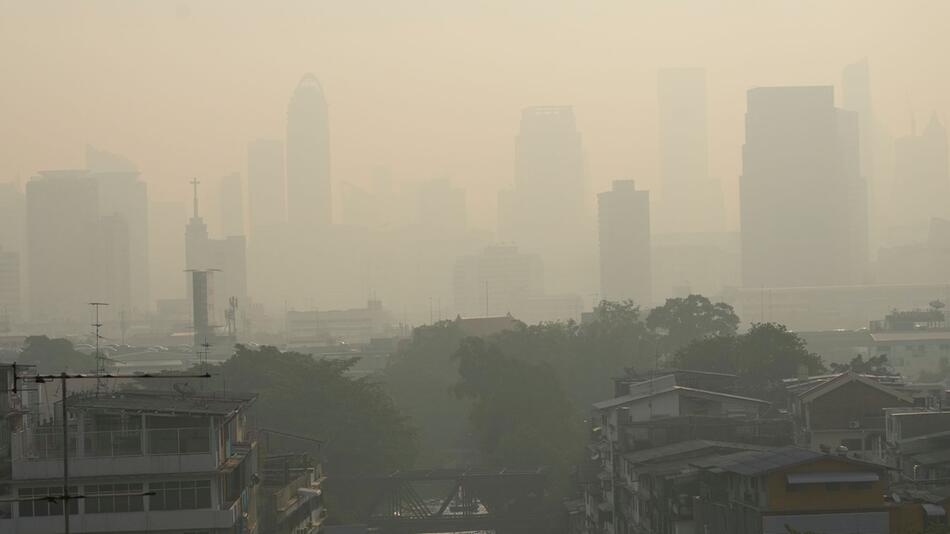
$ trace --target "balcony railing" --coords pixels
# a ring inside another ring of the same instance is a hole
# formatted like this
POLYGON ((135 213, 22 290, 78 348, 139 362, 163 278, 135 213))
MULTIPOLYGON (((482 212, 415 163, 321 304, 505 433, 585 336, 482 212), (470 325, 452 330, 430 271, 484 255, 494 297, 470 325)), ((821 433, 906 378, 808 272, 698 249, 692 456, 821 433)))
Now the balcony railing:
MULTIPOLYGON (((79 458, 95 458, 152 455, 172 455, 209 453, 211 442, 208 427, 180 428, 141 430, 84 432, 70 435, 68 447, 70 457, 79 458)), ((63 450, 62 435, 58 432, 29 433, 21 431, 16 434, 15 439, 19 440, 19 459, 30 460, 39 460, 61 458, 63 450)))

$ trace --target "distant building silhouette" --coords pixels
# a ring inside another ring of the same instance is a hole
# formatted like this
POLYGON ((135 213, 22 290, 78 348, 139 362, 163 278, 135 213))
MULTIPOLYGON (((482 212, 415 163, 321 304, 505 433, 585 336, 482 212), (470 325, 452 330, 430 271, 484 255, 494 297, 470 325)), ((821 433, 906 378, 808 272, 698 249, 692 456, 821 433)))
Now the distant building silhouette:
POLYGON ((247 184, 250 234, 252 241, 262 229, 270 228, 286 222, 286 186, 284 160, 284 143, 278 140, 259 139, 251 142, 248 147, 247 176, 247 184))
POLYGON ((22 320, 21 299, 21 285, 20 256, 19 252, 0 249, 0 331, 9 331, 13 325, 19 324, 22 320))
POLYGON ((29 274, 29 295, 30 317, 35 322, 59 325, 65 323, 88 322, 88 302, 98 300, 100 282, 97 257, 99 250, 99 199, 97 183, 85 170, 42 171, 26 184, 27 256, 27 267, 29 274))
POLYGON ((833 87, 770 87, 749 90, 746 118, 746 139, 743 151, 743 173, 740 180, 743 285, 750 288, 843 285, 864 283, 867 275, 867 191, 859 170, 858 126, 856 114, 835 108, 833 87))
POLYGON ((697 68, 661 69, 658 74, 658 114, 662 211, 658 220, 660 224, 659 231, 663 233, 702 232, 719 232, 723 230, 724 220, 723 198, 720 182, 708 177, 708 162, 706 76, 705 70, 697 68))
POLYGON ((524 108, 516 144, 516 163, 514 189, 499 193, 499 234, 501 239, 517 243, 525 252, 541 254, 544 263, 548 284, 557 291, 595 291, 597 286, 590 286, 597 270, 592 259, 596 257, 590 236, 593 228, 588 199, 589 192, 581 136, 577 129, 573 109, 569 106, 543 106, 524 108))
MULTIPOLYGON (((128 266, 112 266, 120 271, 128 271, 127 289, 117 289, 113 298, 105 294, 99 298, 111 303, 107 313, 117 317, 121 313, 146 314, 151 308, 150 288, 149 207, 147 185, 139 176, 138 171, 98 170, 90 172, 90 177, 96 181, 99 199, 99 212, 108 228, 108 232, 103 238, 110 236, 113 241, 124 233, 128 242, 128 266), (117 226, 126 225, 124 230, 117 226)), ((126 282, 117 279, 113 281, 126 287, 126 282)), ((111 247, 120 246, 117 242, 111 247)))
POLYGON ((913 132, 909 135, 897 139, 895 143, 895 182, 891 197, 896 214, 897 223, 908 228, 913 234, 924 235, 929 227, 930 219, 936 217, 945 218, 950 216, 950 172, 948 172, 948 140, 946 128, 933 113, 922 133, 913 132))
POLYGON ((185 264, 185 237, 181 230, 188 221, 187 209, 184 203, 176 201, 160 201, 150 200, 149 205, 149 229, 150 267, 152 294, 155 300, 184 299, 186 293, 182 286, 181 266, 185 264))
POLYGON ((455 309, 462 317, 495 316, 516 312, 521 302, 529 297, 543 295, 544 289, 542 259, 537 255, 520 252, 516 246, 510 245, 487 246, 480 254, 459 257, 456 263, 454 278, 455 309))
POLYGON ((185 228, 185 270, 189 271, 186 277, 189 298, 194 298, 192 291, 194 281, 190 271, 222 271, 210 279, 213 286, 210 290, 214 300, 212 304, 216 315, 212 320, 214 326, 223 325, 223 315, 230 297, 237 297, 242 303, 247 301, 247 278, 246 241, 243 236, 228 236, 222 239, 213 239, 209 237, 207 227, 203 219, 199 214, 198 189, 198 180, 191 181, 194 187, 193 214, 185 228))
POLYGON ((306 74, 298 85, 288 107, 287 118, 286 160, 288 221, 295 227, 309 228, 330 225, 332 220, 331 183, 328 112, 324 92, 317 78, 311 74, 306 74))
POLYGON ((244 201, 243 188, 240 174, 232 173, 221 178, 218 190, 218 201, 221 235, 226 236, 245 236, 244 223, 244 201))
POLYGON ((600 299, 614 301, 631 300, 645 307, 652 305, 650 218, 649 191, 637 190, 633 180, 619 180, 613 182, 612 190, 598 194, 598 204, 600 256, 600 299))

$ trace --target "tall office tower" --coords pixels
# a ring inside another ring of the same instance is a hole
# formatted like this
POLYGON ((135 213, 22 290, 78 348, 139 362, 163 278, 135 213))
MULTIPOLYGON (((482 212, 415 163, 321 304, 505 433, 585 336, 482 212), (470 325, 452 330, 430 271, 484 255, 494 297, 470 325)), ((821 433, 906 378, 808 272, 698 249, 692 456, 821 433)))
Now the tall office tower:
POLYGON ((120 214, 105 215, 100 218, 99 247, 98 258, 99 266, 100 286, 101 290, 99 300, 109 303, 108 312, 113 320, 122 318, 133 309, 132 302, 133 285, 132 256, 131 251, 134 245, 130 238, 131 233, 130 226, 124 216, 120 214))
POLYGON ((543 296, 544 292, 544 285, 542 261, 538 255, 520 252, 516 246, 506 245, 486 247, 480 254, 458 257, 454 270, 454 295, 456 312, 464 316, 504 315, 510 313, 517 313, 529 297, 543 296))
POLYGON ((30 315, 33 321, 56 325, 65 323, 88 322, 88 303, 99 299, 99 278, 97 256, 99 250, 99 199, 97 183, 85 170, 65 170, 61 171, 45 171, 32 178, 26 185, 27 267, 29 274, 29 297, 30 315))
POLYGON ((612 190, 598 194, 599 218, 600 266, 600 297, 604 300, 616 301, 631 300, 645 308, 652 304, 650 217, 649 192, 636 189, 634 180, 619 180, 613 182, 612 190))
POLYGON ((516 242, 525 252, 540 254, 545 266, 547 281, 555 292, 580 292, 586 294, 596 289, 590 286, 596 271, 592 234, 593 226, 587 199, 588 190, 581 136, 577 129, 573 109, 569 106, 527 107, 522 113, 520 128, 516 143, 516 163, 514 189, 501 194, 499 200, 499 232, 503 240, 516 242))
POLYGON ((21 287, 20 264, 20 253, 13 251, 0 249, 0 331, 11 331, 11 325, 18 324, 22 320, 21 311, 21 287))
POLYGON ((25 234, 25 198, 18 182, 0 183, 0 247, 9 250, 19 252, 23 250, 25 234))
POLYGON ((287 119, 286 160, 288 221, 296 228, 311 228, 331 225, 332 219, 331 185, 328 112, 324 92, 317 78, 307 73, 298 85, 288 107, 287 119))
POLYGON ((140 179, 137 171, 102 170, 102 167, 93 167, 99 169, 90 172, 90 177, 96 181, 99 197, 99 214, 104 217, 118 217, 127 228, 127 237, 129 244, 129 300, 121 302, 110 302, 109 313, 146 313, 150 309, 149 210, 147 184, 140 179))
POLYGON ((855 113, 835 108, 833 87, 777 87, 752 89, 747 93, 746 140, 743 149, 743 173, 740 179, 743 283, 745 287, 786 287, 860 284, 866 282, 867 256, 867 191, 859 170, 858 125, 855 113))
POLYGON ((262 229, 274 227, 286 221, 286 209, 287 195, 284 166, 284 145, 280 140, 258 139, 251 142, 248 147, 247 176, 248 204, 250 233, 252 240, 262 229))
POLYGON ((723 197, 720 182, 708 176, 707 108, 706 99, 706 77, 704 69, 665 69, 659 71, 657 90, 661 186, 662 190, 662 213, 658 219, 662 233, 705 232, 723 231, 724 221, 723 197))
POLYGON ((465 231, 467 227, 466 196, 465 190, 454 185, 449 179, 438 179, 425 182, 419 185, 418 196, 418 222, 422 227, 437 231, 442 234, 453 234, 457 235, 465 231))
POLYGON ((183 202, 151 201, 149 205, 149 215, 150 235, 149 239, 150 255, 151 293, 156 300, 181 299, 186 293, 181 283, 182 273, 182 266, 186 264, 185 257, 185 237, 180 230, 188 222, 187 209, 183 202))
POLYGON ((858 117, 860 154, 860 172, 870 184, 872 182, 874 163, 874 120, 870 84, 870 74, 867 59, 848 65, 842 70, 842 108, 856 113, 858 117))
POLYGON ((897 224, 909 228, 911 232, 919 236, 925 236, 931 217, 950 218, 950 172, 948 172, 948 138, 946 128, 933 113, 928 123, 921 133, 916 132, 895 141, 895 174, 894 189, 890 195, 895 208, 897 224))
POLYGON ((220 222, 220 233, 224 236, 245 236, 244 225, 244 206, 243 189, 240 174, 233 173, 221 178, 218 189, 218 202, 220 222))

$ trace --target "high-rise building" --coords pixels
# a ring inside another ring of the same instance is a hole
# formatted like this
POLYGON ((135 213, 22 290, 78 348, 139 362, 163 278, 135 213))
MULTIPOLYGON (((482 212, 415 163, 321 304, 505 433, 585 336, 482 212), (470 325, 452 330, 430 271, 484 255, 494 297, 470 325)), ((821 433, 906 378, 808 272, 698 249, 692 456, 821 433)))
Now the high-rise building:
POLYGON ((80 322, 88 322, 88 303, 99 299, 99 278, 97 256, 99 249, 99 197, 97 183, 85 170, 43 171, 26 184, 27 267, 29 274, 29 297, 30 315, 33 321, 58 324, 80 322))
POLYGON ((917 236, 924 235, 929 227, 931 218, 950 218, 950 171, 948 171, 948 138, 946 129, 934 113, 921 133, 914 132, 909 135, 897 139, 895 143, 895 187, 890 196, 896 216, 896 224, 910 228, 917 236))
MULTIPOLYGON (((90 172, 90 177, 96 181, 99 197, 99 212, 102 217, 118 217, 108 222, 113 231, 119 219, 126 228, 129 263, 128 298, 123 297, 122 302, 110 302, 110 313, 145 313, 150 309, 149 212, 147 185, 139 176, 138 171, 123 171, 102 170, 90 172)), ((119 294, 124 294, 124 288, 119 294)))
POLYGON ((99 299, 109 304, 109 313, 113 314, 112 318, 117 319, 133 309, 132 304, 133 283, 132 258, 131 250, 134 244, 130 239, 130 226, 124 216, 119 214, 100 216, 98 265, 100 280, 100 288, 99 299))
POLYGON ((515 242, 524 252, 540 254, 545 266, 547 282, 555 291, 588 293, 596 289, 589 284, 595 277, 594 252, 591 236, 593 228, 583 149, 573 110, 570 106, 527 107, 522 113, 520 128, 516 143, 516 163, 514 189, 509 192, 502 192, 499 197, 499 233, 502 240, 515 242))
POLYGON ((332 219, 331 185, 328 111, 324 92, 317 78, 311 74, 306 74, 298 85, 288 107, 286 151, 287 197, 288 219, 292 226, 306 229, 331 225, 332 219))
POLYGON ((177 299, 184 298, 185 292, 181 282, 181 266, 185 264, 185 238, 180 230, 188 221, 187 210, 184 203, 175 201, 149 201, 149 233, 151 288, 151 293, 155 299, 177 299))
POLYGON ((874 121, 870 83, 870 72, 868 63, 866 59, 845 66, 842 72, 842 108, 856 113, 858 117, 860 150, 861 174, 869 183, 872 181, 874 164, 874 121))
POLYGON ((218 189, 218 203, 220 222, 220 233, 224 236, 245 236, 244 223, 244 206, 243 189, 240 174, 233 173, 221 178, 218 189))
POLYGON ((697 68, 660 69, 657 83, 659 140, 660 158, 659 162, 662 192, 662 211, 658 220, 662 233, 674 233, 719 232, 723 230, 724 214, 722 191, 719 181, 708 177, 708 161, 706 79, 705 70, 697 68))
POLYGON ((11 325, 18 324, 22 320, 21 311, 21 289, 20 256, 18 252, 0 249, 0 331, 10 331, 11 325))
POLYGON ((270 228, 286 222, 286 208, 287 196, 284 166, 284 143, 278 140, 258 139, 251 142, 248 147, 247 177, 248 205, 250 233, 252 240, 261 229, 270 228))
POLYGON ((637 190, 633 180, 619 180, 613 182, 612 190, 598 194, 599 215, 600 271, 600 299, 614 301, 631 300, 644 307, 651 306, 652 299, 650 218, 649 191, 637 190))
POLYGON ((858 125, 855 113, 835 108, 832 86, 755 88, 749 91, 746 118, 746 140, 743 149, 743 173, 740 179, 740 201, 743 286, 748 287, 788 287, 845 285, 865 283, 867 264, 867 191, 859 170, 858 125))

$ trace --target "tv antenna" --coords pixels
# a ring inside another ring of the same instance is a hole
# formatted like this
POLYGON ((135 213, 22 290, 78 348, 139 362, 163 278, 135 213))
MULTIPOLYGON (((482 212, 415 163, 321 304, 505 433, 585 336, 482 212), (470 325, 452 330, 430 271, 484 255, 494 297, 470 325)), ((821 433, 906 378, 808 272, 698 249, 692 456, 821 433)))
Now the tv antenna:
POLYGON ((105 374, 105 366, 100 349, 100 338, 101 340, 100 330, 103 325, 100 320, 100 308, 104 306, 108 306, 108 303, 102 302, 90 302, 89 305, 94 308, 95 321, 92 325, 95 329, 94 333, 95 337, 96 382, 96 398, 100 395, 103 384, 101 376, 105 374))

